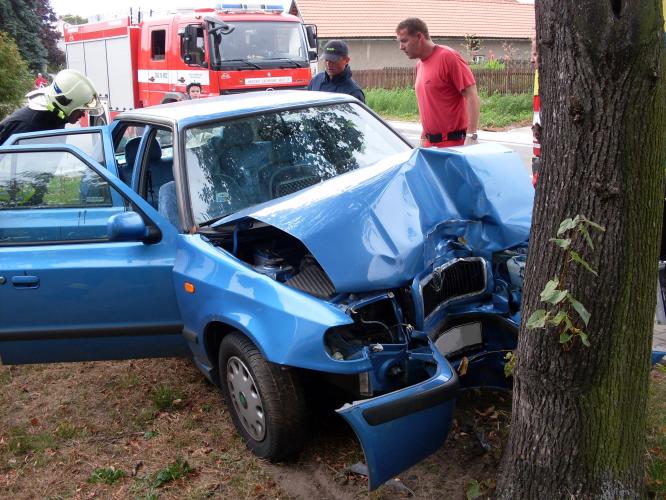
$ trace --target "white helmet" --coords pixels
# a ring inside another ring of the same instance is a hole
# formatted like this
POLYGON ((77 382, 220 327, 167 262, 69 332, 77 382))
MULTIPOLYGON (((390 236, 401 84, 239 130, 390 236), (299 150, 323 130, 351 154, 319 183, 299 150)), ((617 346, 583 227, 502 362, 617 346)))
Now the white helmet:
POLYGON ((63 119, 68 117, 73 111, 78 110, 86 111, 90 116, 98 116, 103 114, 103 108, 100 102, 96 91, 91 81, 84 75, 78 71, 71 69, 66 69, 59 72, 55 77, 52 83, 44 89, 44 96, 46 100, 46 107, 50 110, 56 110, 63 119))

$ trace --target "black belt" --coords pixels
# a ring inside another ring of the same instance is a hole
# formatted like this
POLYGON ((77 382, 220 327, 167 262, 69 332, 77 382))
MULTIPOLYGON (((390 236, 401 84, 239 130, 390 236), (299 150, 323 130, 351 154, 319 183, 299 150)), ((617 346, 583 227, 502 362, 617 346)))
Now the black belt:
MULTIPOLYGON (((446 139, 444 140, 451 141, 456 141, 460 140, 465 139, 466 135, 466 130, 459 130, 457 131, 450 132, 446 134, 446 139)), ((444 134, 440 133, 435 134, 431 134, 425 133, 424 135, 427 140, 431 143, 438 143, 443 142, 444 134)))

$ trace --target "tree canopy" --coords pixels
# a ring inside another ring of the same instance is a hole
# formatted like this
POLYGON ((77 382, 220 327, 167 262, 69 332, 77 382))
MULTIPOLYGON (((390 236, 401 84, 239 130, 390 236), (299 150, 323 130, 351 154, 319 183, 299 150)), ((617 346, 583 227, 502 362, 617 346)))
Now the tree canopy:
POLYGON ((6 33, 0 31, 0 119, 10 112, 20 104, 23 99, 25 94, 32 86, 32 77, 29 72, 28 66, 21 56, 14 40, 6 33))
POLYGON ((54 29, 54 24, 57 20, 48 0, 0 0, 0 25, 18 44, 18 50, 32 71, 42 71, 49 63, 58 66, 64 65, 64 52, 57 48, 57 42, 61 35, 54 29))

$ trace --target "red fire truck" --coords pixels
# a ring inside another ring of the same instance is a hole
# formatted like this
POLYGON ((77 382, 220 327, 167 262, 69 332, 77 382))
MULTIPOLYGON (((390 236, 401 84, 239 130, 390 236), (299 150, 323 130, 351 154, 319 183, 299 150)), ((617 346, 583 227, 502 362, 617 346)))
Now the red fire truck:
POLYGON ((64 33, 68 68, 76 69, 87 75, 94 83, 101 97, 108 105, 111 116, 125 110, 159 104, 165 96, 185 92, 187 84, 194 82, 201 84, 203 97, 228 93, 285 88, 306 88, 312 75, 310 62, 317 60, 316 26, 303 24, 298 17, 282 13, 282 6, 233 4, 204 9, 180 11, 161 16, 145 17, 134 22, 130 17, 88 24, 67 26, 64 33))

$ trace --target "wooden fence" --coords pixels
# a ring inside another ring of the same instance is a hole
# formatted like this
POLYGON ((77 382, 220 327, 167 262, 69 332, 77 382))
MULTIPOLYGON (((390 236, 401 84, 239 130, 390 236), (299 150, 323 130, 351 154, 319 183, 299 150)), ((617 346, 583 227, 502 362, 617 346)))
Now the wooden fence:
MULTIPOLYGON (((533 91, 534 75, 533 70, 522 65, 517 67, 509 67, 501 70, 479 69, 473 69, 478 88, 485 91, 489 94, 496 93, 507 94, 528 93, 533 91)), ((388 67, 377 70, 353 70, 353 78, 364 88, 383 88, 387 89, 413 87, 415 78, 415 72, 414 68, 394 67, 388 67)))

